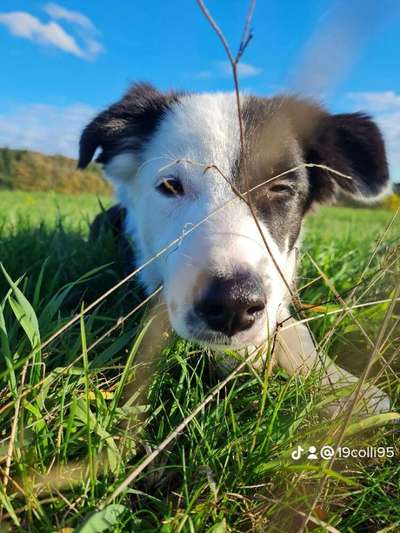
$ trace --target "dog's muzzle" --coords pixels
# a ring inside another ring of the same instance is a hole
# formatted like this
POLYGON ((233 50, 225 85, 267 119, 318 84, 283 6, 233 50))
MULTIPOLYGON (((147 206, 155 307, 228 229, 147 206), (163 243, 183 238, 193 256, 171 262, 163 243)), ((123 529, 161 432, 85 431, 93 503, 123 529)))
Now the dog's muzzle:
POLYGON ((212 330, 230 337, 242 331, 250 329, 264 314, 267 302, 264 288, 260 277, 255 273, 241 272, 229 277, 212 277, 200 291, 194 309, 196 317, 212 330))

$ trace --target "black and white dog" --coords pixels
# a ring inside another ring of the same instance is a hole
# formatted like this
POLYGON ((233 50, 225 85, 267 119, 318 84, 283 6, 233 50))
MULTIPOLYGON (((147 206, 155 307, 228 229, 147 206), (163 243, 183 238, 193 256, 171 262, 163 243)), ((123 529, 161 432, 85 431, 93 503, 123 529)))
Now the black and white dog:
MULTIPOLYGON (((86 168, 100 147, 99 162, 103 164, 106 177, 112 182, 118 201, 126 210, 125 232, 133 239, 137 261, 142 264, 200 221, 205 221, 166 253, 140 272, 142 285, 149 294, 162 284, 171 325, 180 336, 215 348, 246 349, 263 345, 281 322, 289 316, 290 290, 295 278, 296 255, 303 218, 315 204, 330 201, 341 194, 366 201, 375 200, 386 192, 389 180, 384 144, 379 129, 369 117, 360 113, 332 115, 316 103, 289 96, 263 98, 242 94, 241 109, 243 130, 242 143, 235 95, 226 93, 202 94, 171 93, 163 94, 148 84, 134 85, 122 99, 97 116, 84 130, 80 143, 79 168, 86 168), (258 228, 248 205, 236 192, 247 192, 260 224, 258 228), (304 162, 324 165, 338 172, 333 172, 319 166, 305 166, 304 162)), ((276 358, 290 373, 307 372, 318 360, 310 335, 305 327, 292 323, 280 336, 276 358)), ((388 397, 372 386, 367 394, 368 405, 384 411, 389 408, 388 397)), ((331 380, 356 379, 326 359, 331 380)))

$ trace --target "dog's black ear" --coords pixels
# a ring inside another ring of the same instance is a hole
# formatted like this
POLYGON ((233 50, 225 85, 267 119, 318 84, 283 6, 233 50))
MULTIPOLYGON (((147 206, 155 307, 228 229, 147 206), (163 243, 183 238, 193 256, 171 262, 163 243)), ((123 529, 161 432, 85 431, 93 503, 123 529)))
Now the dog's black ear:
POLYGON ((106 163, 117 153, 137 150, 155 128, 164 112, 168 109, 169 104, 176 99, 177 95, 173 93, 163 94, 147 83, 140 83, 134 85, 121 100, 114 104, 94 118, 86 127, 81 135, 79 155, 78 168, 83 169, 91 162, 97 149, 101 148, 101 153, 96 160, 101 163, 106 163))
POLYGON ((375 200, 388 188, 389 175, 384 143, 380 130, 370 117, 362 113, 323 115, 313 130, 305 154, 306 163, 315 163, 327 166, 348 177, 342 176, 333 172, 316 167, 309 168, 311 191, 310 203, 315 202, 329 201, 343 194, 362 201, 375 200))

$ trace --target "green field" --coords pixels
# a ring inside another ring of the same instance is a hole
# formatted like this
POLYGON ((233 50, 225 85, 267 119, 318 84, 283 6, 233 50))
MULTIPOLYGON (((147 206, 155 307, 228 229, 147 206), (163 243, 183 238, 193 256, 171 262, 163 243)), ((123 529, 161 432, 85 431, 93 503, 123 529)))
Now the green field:
POLYGON ((11 229, 17 229, 26 221, 29 227, 34 228, 44 223, 50 229, 60 220, 66 228, 81 231, 84 235, 92 219, 99 210, 99 205, 109 206, 113 199, 105 197, 99 198, 93 195, 68 195, 49 192, 25 192, 0 190, 0 223, 2 228, 2 235, 9 233, 11 229))
MULTIPOLYGON (((343 419, 330 420, 320 407, 326 396, 318 389, 316 375, 303 380, 291 378, 281 369, 272 376, 255 374, 248 366, 230 381, 171 441, 114 499, 113 492, 219 384, 210 354, 181 339, 170 339, 152 373, 151 384, 138 401, 127 396, 126 387, 142 370, 134 363, 142 356, 141 334, 149 323, 141 311, 124 318, 140 301, 138 286, 131 280, 84 316, 79 312, 119 281, 127 269, 110 234, 93 243, 86 242, 90 222, 101 209, 97 197, 0 191, 0 260, 5 271, 0 278, 0 531, 63 532, 81 531, 156 532, 295 531, 294 523, 302 519, 316 501, 312 519, 317 531, 366 532, 400 531, 400 451, 397 428, 380 417, 369 421, 369 430, 352 420, 352 433, 343 443, 354 448, 373 446, 395 447, 395 457, 341 460, 329 471, 324 462, 292 461, 289 453, 294 447, 334 442, 333 432, 343 425, 343 419), (50 343, 45 342, 73 316, 80 319, 50 343), (322 478, 327 481, 319 494, 322 478)), ((304 312, 317 339, 344 366, 360 374, 386 323, 372 373, 393 399, 393 411, 400 408, 399 362, 396 353, 400 346, 399 305, 391 310, 389 301, 400 273, 400 216, 393 220, 394 211, 329 207, 310 215, 304 232, 298 285, 302 303, 319 305, 304 312), (336 324, 338 314, 345 305, 350 306, 374 302, 382 302, 356 309, 336 324)), ((112 200, 104 198, 101 203, 107 207, 112 200)))

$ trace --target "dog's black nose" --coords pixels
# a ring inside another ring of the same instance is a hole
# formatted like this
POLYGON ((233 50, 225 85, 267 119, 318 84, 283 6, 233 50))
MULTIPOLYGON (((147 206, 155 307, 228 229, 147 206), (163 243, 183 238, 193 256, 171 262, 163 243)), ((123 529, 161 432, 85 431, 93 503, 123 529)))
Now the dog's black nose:
POLYGON ((221 332, 230 337, 241 331, 251 328, 255 322, 262 314, 266 305, 266 298, 261 279, 255 274, 245 273, 241 273, 229 278, 215 277, 211 281, 205 288, 195 306, 195 312, 212 330, 221 332))

